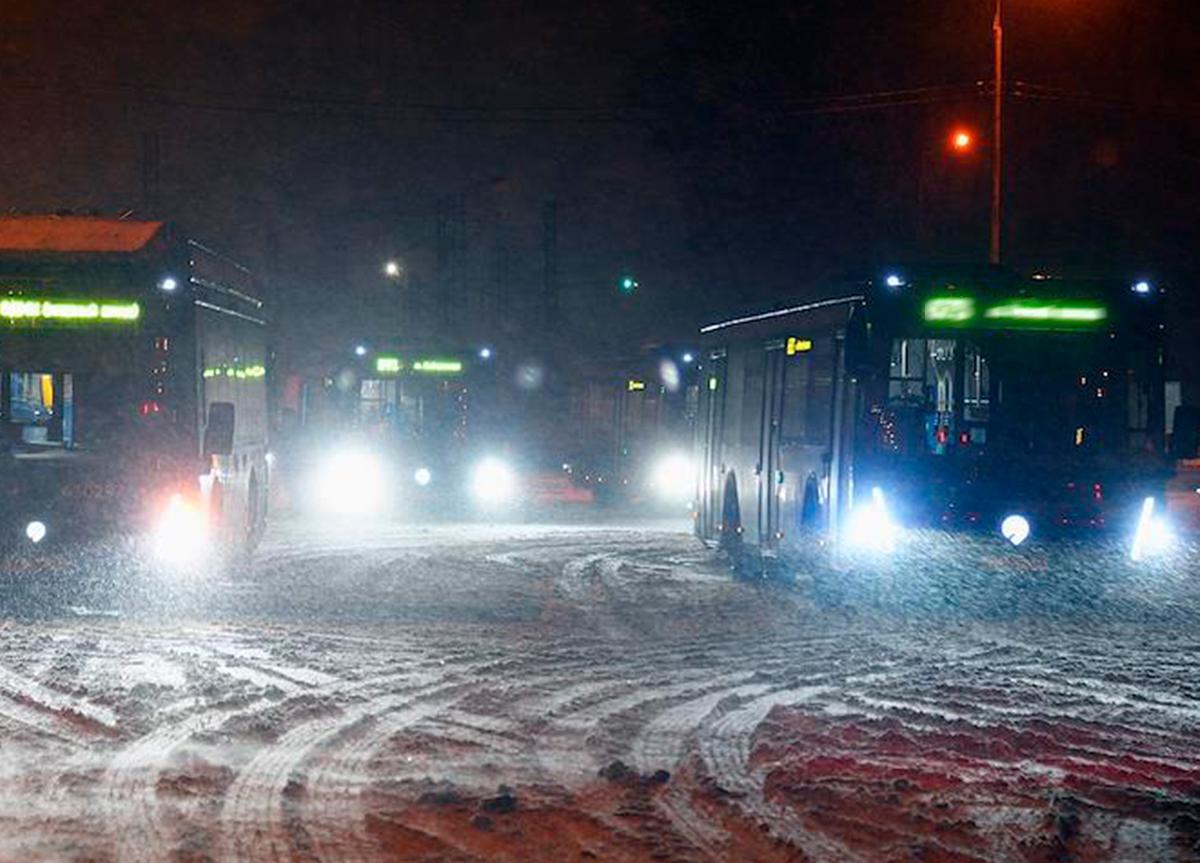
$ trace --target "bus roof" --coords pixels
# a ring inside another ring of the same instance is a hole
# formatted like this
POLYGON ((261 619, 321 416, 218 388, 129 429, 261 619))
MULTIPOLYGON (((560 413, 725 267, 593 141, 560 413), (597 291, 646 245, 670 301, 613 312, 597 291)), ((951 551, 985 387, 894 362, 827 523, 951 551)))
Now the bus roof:
POLYGON ((161 221, 138 221, 107 217, 63 216, 41 215, 37 216, 12 216, 0 217, 0 253, 134 253, 145 249, 163 228, 165 223, 161 221))

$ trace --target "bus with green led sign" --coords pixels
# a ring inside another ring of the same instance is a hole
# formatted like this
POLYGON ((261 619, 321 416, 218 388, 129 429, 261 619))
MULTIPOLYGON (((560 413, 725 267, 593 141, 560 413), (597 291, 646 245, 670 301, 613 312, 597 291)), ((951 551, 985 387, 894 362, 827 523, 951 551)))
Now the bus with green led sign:
POLYGON ((701 368, 711 385, 701 391, 697 456, 700 478, 697 532, 708 541, 738 539, 766 549, 782 547, 821 531, 843 538, 877 486, 892 517, 906 525, 993 530, 1006 511, 1021 512, 1038 536, 1071 529, 1103 530, 1124 518, 1129 505, 1161 491, 1166 475, 1161 296, 1153 291, 1131 289, 1131 280, 1028 278, 1006 271, 985 270, 856 283, 820 298, 711 324, 702 331, 707 346, 701 368), (800 339, 811 347, 802 353, 794 349, 800 339))
POLYGON ((256 277, 243 266, 184 236, 168 223, 114 218, 21 216, 0 218, 0 498, 17 502, 0 513, 0 573, 12 557, 55 554, 97 537, 128 538, 155 566, 190 566, 217 559, 222 549, 251 547, 263 529, 268 488, 266 323, 256 277))

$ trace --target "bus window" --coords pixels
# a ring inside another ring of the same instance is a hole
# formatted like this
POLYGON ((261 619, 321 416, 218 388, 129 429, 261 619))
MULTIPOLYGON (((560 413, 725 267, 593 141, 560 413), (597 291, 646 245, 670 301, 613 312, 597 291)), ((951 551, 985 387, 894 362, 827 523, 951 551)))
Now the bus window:
POLYGON ((986 423, 988 419, 989 403, 990 374, 987 360, 976 345, 966 344, 964 352, 964 369, 963 396, 964 418, 969 423, 986 423))
POLYGON ((926 353, 926 339, 893 339, 889 378, 889 402, 925 402, 926 353))
POLYGON ((832 340, 814 340, 812 350, 787 358, 784 368, 781 438, 784 444, 801 444, 811 446, 828 446, 831 425, 833 384, 832 379, 832 340))
POLYGON ((43 372, 16 371, 8 374, 7 402, 3 411, 10 423, 18 428, 12 431, 12 437, 29 444, 61 443, 63 431, 63 395, 59 392, 61 375, 57 382, 55 374, 43 372))

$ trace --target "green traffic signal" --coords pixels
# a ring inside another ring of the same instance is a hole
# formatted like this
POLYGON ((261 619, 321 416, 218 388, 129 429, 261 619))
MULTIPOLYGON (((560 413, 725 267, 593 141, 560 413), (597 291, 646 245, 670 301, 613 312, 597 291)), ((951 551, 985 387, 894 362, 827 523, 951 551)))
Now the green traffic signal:
POLYGON ((626 276, 621 279, 620 284, 620 289, 623 293, 632 294, 639 286, 638 282, 633 278, 626 276))

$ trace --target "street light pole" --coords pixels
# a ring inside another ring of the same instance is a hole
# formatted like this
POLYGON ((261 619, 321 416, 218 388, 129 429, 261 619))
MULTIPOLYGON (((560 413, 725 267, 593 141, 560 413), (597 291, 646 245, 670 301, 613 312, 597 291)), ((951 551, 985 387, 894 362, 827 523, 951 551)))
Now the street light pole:
POLYGON ((993 136, 992 187, 989 262, 993 265, 999 265, 1001 261, 1001 233, 1002 211, 1002 165, 1003 151, 1002 140, 1003 82, 1003 51, 1002 0, 996 0, 993 24, 994 50, 993 136))

